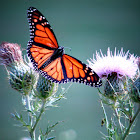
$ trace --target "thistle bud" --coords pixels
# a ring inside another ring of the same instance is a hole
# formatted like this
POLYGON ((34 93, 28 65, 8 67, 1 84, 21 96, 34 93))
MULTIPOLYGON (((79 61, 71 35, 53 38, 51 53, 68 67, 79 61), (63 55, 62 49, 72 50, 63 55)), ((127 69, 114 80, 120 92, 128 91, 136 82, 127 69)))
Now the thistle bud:
POLYGON ((44 98, 45 99, 53 95, 57 92, 58 86, 58 84, 54 83, 51 81, 45 78, 40 75, 38 80, 36 88, 37 92, 37 96, 40 98, 44 98))
POLYGON ((29 92, 32 88, 34 84, 35 80, 35 76, 29 66, 26 64, 25 63, 22 57, 22 51, 20 50, 20 46, 17 44, 5 42, 0 45, 0 63, 1 65, 5 65, 7 68, 8 76, 11 87, 23 94, 28 94, 29 92))
POLYGON ((35 75, 29 67, 23 63, 22 65, 21 63, 18 65, 13 66, 15 67, 11 67, 10 71, 7 73, 9 73, 8 76, 11 87, 16 90, 23 94, 28 94, 29 92, 30 91, 31 91, 33 86, 35 82, 35 75))
POLYGON ((138 78, 134 83, 131 89, 131 94, 130 95, 134 102, 140 103, 140 78, 138 78))

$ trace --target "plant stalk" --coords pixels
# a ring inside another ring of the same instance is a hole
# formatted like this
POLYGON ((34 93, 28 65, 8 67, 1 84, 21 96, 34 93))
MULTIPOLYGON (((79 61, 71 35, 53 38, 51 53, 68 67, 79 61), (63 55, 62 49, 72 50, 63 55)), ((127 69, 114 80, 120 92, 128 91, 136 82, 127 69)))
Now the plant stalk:
MULTIPOLYGON (((26 107, 28 110, 29 111, 31 110, 31 106, 29 94, 27 94, 26 97, 26 107)), ((33 118, 31 113, 29 112, 28 113, 28 122, 30 125, 32 129, 33 122, 33 118)), ((30 132, 33 130, 29 130, 30 136, 32 140, 35 140, 35 132, 33 133, 30 132)))
POLYGON ((140 105, 139 103, 138 109, 136 113, 132 119, 127 129, 122 138, 122 140, 125 140, 129 133, 132 125, 138 115, 140 111, 140 105))
POLYGON ((114 111, 116 115, 116 117, 118 121, 121 133, 122 135, 123 130, 121 121, 120 120, 120 114, 119 116, 116 106, 117 105, 113 106, 114 111))
MULTIPOLYGON (((29 110, 31 110, 30 99, 29 95, 27 93, 26 98, 26 108, 29 110)), ((32 127, 32 119, 31 114, 32 113, 28 112, 28 121, 32 127)))
MULTIPOLYGON (((30 134, 32 139, 33 136, 34 133, 35 135, 35 130, 38 123, 45 109, 45 106, 46 100, 42 100, 42 106, 39 114, 33 127, 32 128, 30 134)), ((35 138, 33 139, 34 140, 35 140, 35 138)))

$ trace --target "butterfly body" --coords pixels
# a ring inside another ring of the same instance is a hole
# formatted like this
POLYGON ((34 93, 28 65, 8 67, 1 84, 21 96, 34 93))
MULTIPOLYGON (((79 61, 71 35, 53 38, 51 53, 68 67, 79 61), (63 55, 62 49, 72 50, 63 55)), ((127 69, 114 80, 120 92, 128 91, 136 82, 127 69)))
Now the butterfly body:
POLYGON ((60 57, 62 58, 62 57, 64 53, 64 47, 58 47, 60 48, 56 49, 50 58, 46 60, 46 62, 38 69, 43 69, 48 65, 55 60, 60 57))
POLYGON ((30 59, 33 64, 35 70, 37 71, 46 78, 52 80, 53 82, 60 83, 65 83, 70 81, 75 82, 84 83, 87 85, 94 86, 96 87, 101 86, 102 82, 97 74, 90 68, 79 60, 74 57, 71 56, 64 53, 64 47, 58 45, 58 43, 54 33, 49 23, 46 19, 36 8, 30 7, 28 10, 28 20, 30 27, 30 40, 28 43, 27 53, 30 59))

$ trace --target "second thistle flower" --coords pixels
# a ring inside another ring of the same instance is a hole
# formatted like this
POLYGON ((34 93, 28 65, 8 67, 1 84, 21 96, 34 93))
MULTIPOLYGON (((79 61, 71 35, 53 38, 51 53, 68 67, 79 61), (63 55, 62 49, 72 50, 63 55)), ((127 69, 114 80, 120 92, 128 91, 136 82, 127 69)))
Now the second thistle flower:
POLYGON ((96 57, 95 59, 93 55, 93 60, 92 58, 90 62, 88 59, 89 65, 97 74, 98 74, 100 78, 105 78, 106 80, 106 82, 104 88, 105 95, 109 96, 113 96, 117 93, 119 94, 124 93, 124 91, 128 88, 127 81, 128 83, 127 77, 129 80, 129 78, 133 79, 135 76, 138 70, 138 66, 136 62, 137 58, 132 54, 128 53, 130 52, 128 50, 125 54, 123 51, 123 49, 121 49, 121 51, 116 52, 116 50, 115 48, 114 55, 110 49, 111 48, 108 48, 107 53, 107 55, 103 55, 102 51, 99 52, 101 53, 96 52, 96 57))

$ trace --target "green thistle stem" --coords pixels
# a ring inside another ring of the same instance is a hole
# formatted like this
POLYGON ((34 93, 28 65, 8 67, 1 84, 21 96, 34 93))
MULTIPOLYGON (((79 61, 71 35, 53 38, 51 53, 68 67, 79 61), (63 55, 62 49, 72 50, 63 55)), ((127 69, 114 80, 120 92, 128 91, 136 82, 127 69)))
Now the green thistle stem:
MULTIPOLYGON (((102 101, 101 102, 101 106, 103 110, 104 115, 106 122, 106 126, 108 134, 110 136, 109 123, 108 121, 106 112, 102 101)), ((112 137, 109 137, 108 136, 108 140, 112 140, 112 137)))
MULTIPOLYGON (((30 100, 30 98, 29 94, 26 94, 26 107, 28 111, 32 110, 31 109, 30 100)), ((31 127, 32 127, 33 122, 33 118, 31 113, 29 112, 28 113, 28 121, 31 127)), ((31 133, 32 129, 28 131, 30 131, 29 134, 30 132, 30 137, 34 140, 35 140, 35 130, 32 134, 32 131, 31 133)))
POLYGON ((119 115, 116 107, 114 105, 113 108, 116 115, 120 128, 121 133, 119 134, 122 134, 123 128, 122 129, 122 124, 120 120, 120 115, 119 115))
MULTIPOLYGON (((30 102, 30 98, 28 94, 26 96, 26 108, 29 110, 31 110, 30 102)), ((28 112, 28 121, 30 124, 31 127, 32 125, 32 118, 30 112, 28 112)))
POLYGON ((123 138, 121 139, 124 140, 125 140, 130 131, 132 125, 138 115, 140 111, 140 105, 139 103, 138 109, 136 113, 132 119, 125 133, 124 134, 123 138))
POLYGON ((106 122, 107 128, 108 126, 108 121, 105 109, 103 104, 101 100, 101 106, 103 110, 104 115, 106 122))
POLYGON ((42 100, 42 106, 39 114, 34 125, 31 130, 30 135, 33 140, 35 140, 35 138, 33 138, 33 136, 35 132, 36 127, 42 115, 45 110, 45 106, 46 100, 42 100))

